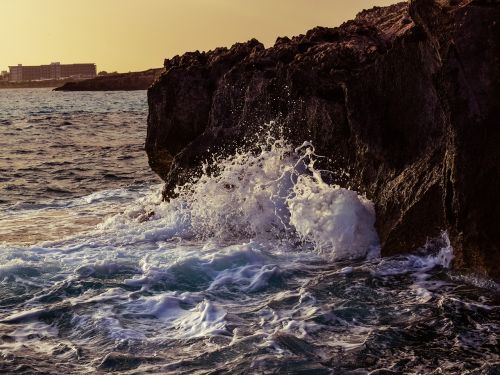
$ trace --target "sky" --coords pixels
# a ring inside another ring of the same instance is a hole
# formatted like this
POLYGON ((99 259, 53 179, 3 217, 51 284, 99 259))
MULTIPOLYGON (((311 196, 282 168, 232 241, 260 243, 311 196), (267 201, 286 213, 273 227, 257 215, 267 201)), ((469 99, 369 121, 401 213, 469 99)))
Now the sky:
POLYGON ((96 63, 98 70, 126 72, 163 66, 163 60, 188 51, 213 49, 220 46, 230 46, 236 42, 245 41, 255 37, 267 46, 272 45, 278 36, 291 36, 300 34, 315 26, 336 26, 353 17, 359 11, 376 5, 381 6, 399 2, 392 0, 0 0, 0 70, 7 70, 8 65, 38 65, 52 62, 71 63, 96 63))

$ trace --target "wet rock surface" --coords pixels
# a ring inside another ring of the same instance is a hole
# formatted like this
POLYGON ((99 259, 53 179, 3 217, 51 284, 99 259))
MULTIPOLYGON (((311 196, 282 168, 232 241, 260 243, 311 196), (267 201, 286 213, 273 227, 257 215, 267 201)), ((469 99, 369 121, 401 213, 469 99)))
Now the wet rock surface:
POLYGON ((335 28, 318 27, 294 38, 279 38, 273 47, 266 49, 256 40, 208 52, 193 52, 165 61, 165 72, 148 91, 149 113, 146 146, 151 168, 166 181, 165 196, 169 196, 176 184, 181 184, 200 171, 200 163, 215 153, 230 153, 260 132, 262 124, 273 120, 296 145, 310 139, 319 154, 327 157, 320 162, 329 170, 348 172, 329 176, 329 181, 364 192, 376 204, 377 228, 382 244, 382 255, 390 255, 413 251, 444 230, 448 231, 455 253, 455 268, 500 280, 500 238, 498 234, 500 203, 496 196, 500 190, 499 150, 500 134, 500 2, 480 0, 414 0, 409 2, 361 12, 355 19, 335 28))

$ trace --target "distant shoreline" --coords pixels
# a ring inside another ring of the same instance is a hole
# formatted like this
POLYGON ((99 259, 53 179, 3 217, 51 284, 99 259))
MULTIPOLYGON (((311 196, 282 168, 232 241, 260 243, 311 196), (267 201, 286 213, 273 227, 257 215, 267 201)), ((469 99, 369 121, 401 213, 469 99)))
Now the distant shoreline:
POLYGON ((114 73, 103 75, 90 79, 77 79, 71 78, 59 80, 30 81, 22 82, 12 82, 4 81, 0 82, 0 89, 21 89, 44 88, 51 88, 55 91, 120 91, 145 90, 160 76, 164 69, 162 67, 139 72, 119 73, 114 73))
POLYGON ((16 82, 7 82, 9 81, 0 82, 0 89, 20 89, 27 88, 25 89, 34 88, 56 88, 71 82, 78 82, 78 80, 72 79, 65 79, 63 80, 56 80, 38 81, 16 82))
POLYGON ((148 89, 155 80, 159 78, 164 69, 162 68, 157 68, 155 69, 150 69, 145 71, 113 74, 104 75, 89 79, 76 82, 69 82, 54 89, 56 91, 121 91, 144 90, 148 89))

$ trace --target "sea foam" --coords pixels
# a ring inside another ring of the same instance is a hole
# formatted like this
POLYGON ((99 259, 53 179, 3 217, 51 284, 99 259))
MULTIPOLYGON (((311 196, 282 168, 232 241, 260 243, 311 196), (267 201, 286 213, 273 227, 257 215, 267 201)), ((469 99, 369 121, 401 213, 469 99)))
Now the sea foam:
MULTIPOLYGON (((238 151, 230 157, 216 157, 209 163, 203 164, 203 172, 199 178, 175 189, 176 198, 158 205, 143 202, 146 206, 127 212, 129 216, 137 216, 140 211, 153 213, 140 232, 149 240, 178 236, 185 238, 209 239, 226 243, 234 243, 244 240, 272 240, 301 241, 306 248, 311 248, 332 260, 363 258, 378 253, 378 237, 374 228, 375 214, 373 205, 368 199, 354 191, 325 183, 314 166, 315 155, 313 146, 307 143, 295 150, 286 140, 268 135, 262 145, 259 152, 238 151)), ((124 218, 115 217, 111 227, 124 218)), ((121 222, 120 228, 126 223, 121 222)))

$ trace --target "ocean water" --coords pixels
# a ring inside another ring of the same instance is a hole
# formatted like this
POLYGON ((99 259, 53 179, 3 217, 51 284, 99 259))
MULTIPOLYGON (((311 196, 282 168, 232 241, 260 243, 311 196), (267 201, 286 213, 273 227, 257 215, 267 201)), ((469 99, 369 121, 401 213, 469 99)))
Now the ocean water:
POLYGON ((169 202, 160 202, 161 181, 149 170, 143 147, 146 129, 147 105, 145 92, 65 93, 42 90, 0 90, 0 373, 46 374, 116 373, 135 374, 496 374, 500 373, 499 335, 500 331, 499 289, 495 283, 459 275, 449 268, 454 254, 445 233, 414 254, 380 259, 373 204, 360 193, 325 184, 313 162, 319 158, 309 142, 296 149, 278 134, 271 135, 264 125, 258 153, 239 151, 234 155, 207 160, 202 177, 176 189, 177 197, 169 202))

